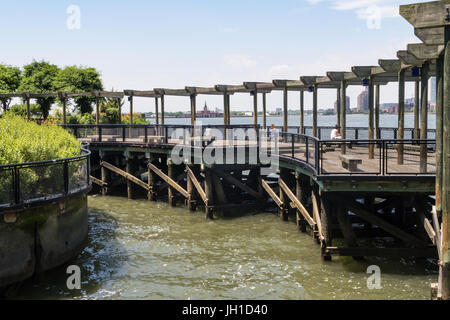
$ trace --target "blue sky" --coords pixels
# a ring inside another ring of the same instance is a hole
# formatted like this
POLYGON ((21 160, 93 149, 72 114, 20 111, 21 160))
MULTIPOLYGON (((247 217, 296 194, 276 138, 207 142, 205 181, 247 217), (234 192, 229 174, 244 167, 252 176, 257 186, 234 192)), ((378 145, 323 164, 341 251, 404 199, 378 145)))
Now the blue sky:
MULTIPOLYGON (((122 90, 127 89, 150 90, 154 88, 181 88, 186 85, 199 86, 211 86, 215 84, 240 84, 244 81, 270 81, 274 79, 297 79, 302 75, 323 75, 327 71, 348 71, 352 65, 376 65, 379 58, 395 58, 396 51, 405 49, 407 43, 420 42, 415 36, 411 25, 398 15, 398 5, 417 1, 371 0, 298 0, 258 1, 254 0, 226 1, 201 0, 189 1, 116 1, 112 0, 30 1, 17 0, 0 2, 0 35, 3 44, 0 54, 0 63, 22 66, 32 61, 44 59, 61 66, 70 65, 92 66, 100 70, 106 89, 122 90), (80 7, 80 29, 71 30, 67 28, 67 9, 71 4, 80 7), (379 28, 373 28, 373 20, 366 18, 374 12, 381 16, 379 28)), ((166 111, 190 110, 188 98, 166 97, 166 111)), ((237 94, 231 98, 232 110, 250 110, 252 101, 248 94, 237 94)), ((319 93, 319 107, 331 107, 336 96, 335 90, 322 89, 319 93)), ((381 89, 381 102, 392 102, 396 100, 397 84, 392 84, 381 89)), ((136 111, 153 111, 154 100, 141 98, 136 101, 136 111)), ((222 107, 221 97, 199 96, 198 103, 203 104, 205 99, 211 107, 222 107)), ((271 93, 268 98, 269 110, 282 104, 281 93, 271 93)), ((350 87, 351 105, 356 107, 356 98, 362 87, 350 87)), ((298 92, 289 95, 289 108, 298 108, 298 92)), ((312 99, 310 94, 306 94, 306 109, 311 108, 312 99)), ((406 97, 413 95, 413 86, 407 85, 406 97)))

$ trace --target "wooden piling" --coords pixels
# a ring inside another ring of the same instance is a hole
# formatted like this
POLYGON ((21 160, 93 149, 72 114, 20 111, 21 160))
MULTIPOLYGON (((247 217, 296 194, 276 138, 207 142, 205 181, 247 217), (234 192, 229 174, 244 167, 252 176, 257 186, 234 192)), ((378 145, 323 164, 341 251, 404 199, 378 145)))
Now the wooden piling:
MULTIPOLYGON (((372 77, 369 78, 369 79, 368 108, 369 106, 368 118, 369 116, 368 127, 368 136, 369 140, 375 139, 374 138, 374 85, 372 77)), ((374 144, 370 142, 369 146, 369 150, 368 155, 369 159, 374 159, 374 144)))
MULTIPOLYGON (((151 201, 155 201, 157 200, 157 196, 155 190, 156 190, 155 186, 156 178, 154 173, 148 166, 148 200, 151 201)), ((150 161, 149 163, 151 163, 150 161)))
POLYGON ((340 100, 341 100, 340 96, 341 92, 339 87, 336 91, 337 91, 336 109, 336 125, 338 125, 339 126, 341 122, 340 119, 341 115, 340 108, 340 100))
MULTIPOLYGON (((340 95, 341 100, 340 101, 340 110, 341 114, 340 119, 341 120, 340 127, 340 131, 342 138, 342 139, 346 139, 346 107, 347 109, 346 102, 346 90, 347 82, 343 80, 340 85, 341 94, 340 95)), ((346 153, 346 146, 345 144, 341 144, 341 153, 344 154, 346 153)))
MULTIPOLYGON (((428 91, 429 69, 429 62, 424 62, 421 69, 421 105, 420 128, 420 140, 427 140, 427 133, 428 111, 428 91)), ((420 143, 420 173, 427 173, 427 147, 426 143, 420 143)))
POLYGON ((378 83, 375 87, 375 139, 380 139, 380 128, 379 123, 380 123, 379 119, 380 113, 380 86, 378 83))
POLYGON ((313 122, 312 126, 313 136, 316 137, 317 137, 317 121, 318 103, 318 95, 317 97, 318 91, 318 87, 319 86, 315 85, 313 87, 313 122))
POLYGON ((203 168, 203 172, 205 176, 204 185, 205 192, 207 199, 207 205, 205 205, 205 216, 207 220, 211 220, 214 218, 213 217, 214 195, 212 179, 212 174, 210 170, 206 168, 203 168))
POLYGON ((419 139, 420 136, 419 131, 419 122, 420 116, 419 118, 420 107, 419 109, 420 103, 420 81, 416 79, 415 83, 414 108, 414 139, 419 139))
MULTIPOLYGON (((298 198, 301 203, 304 198, 303 191, 304 193, 303 187, 304 189, 303 184, 304 180, 302 179, 300 175, 297 175, 295 180, 296 184, 296 194, 297 200, 298 198)), ((306 232, 306 223, 307 223, 305 219, 299 211, 298 209, 296 213, 297 221, 297 229, 304 233, 306 232)))
POLYGON ((191 125, 195 125, 196 117, 196 94, 192 94, 190 95, 191 113, 191 125))
POLYGON ((257 129, 258 123, 258 99, 257 90, 255 89, 253 93, 253 124, 255 129, 257 129))
POLYGON ((187 191, 189 195, 187 199, 187 206, 190 212, 191 211, 195 211, 196 209, 197 202, 196 201, 195 188, 194 183, 189 172, 190 170, 193 174, 192 169, 192 168, 189 167, 191 166, 187 166, 186 169, 187 189, 187 191))
MULTIPOLYGON (((177 206, 176 205, 176 201, 174 193, 174 190, 169 184, 168 189, 168 203, 173 207, 177 206)), ((168 158, 167 161, 168 171, 168 175, 171 179, 175 180, 175 168, 172 162, 172 159, 168 158)))
POLYGON ((304 91, 302 90, 300 90, 300 120, 299 129, 299 133, 302 134, 304 133, 304 91))
MULTIPOLYGON (((134 175, 134 165, 132 157, 128 156, 127 158, 126 156, 126 172, 127 174, 134 175)), ((127 178, 127 195, 128 199, 133 199, 134 193, 133 183, 129 180, 127 178)))
POLYGON ((284 87, 283 92, 283 132, 287 132, 288 130, 288 92, 287 87, 284 87))
MULTIPOLYGON (((405 69, 401 69, 398 73, 398 128, 397 139, 404 139, 404 118, 405 106, 404 102, 405 98, 405 69)), ((402 165, 404 161, 404 146, 401 142, 397 144, 397 164, 402 165)))
POLYGON ((267 128, 266 117, 266 112, 267 114, 266 107, 266 92, 263 92, 262 95, 262 105, 263 111, 262 109, 263 123, 263 129, 265 129, 267 128))

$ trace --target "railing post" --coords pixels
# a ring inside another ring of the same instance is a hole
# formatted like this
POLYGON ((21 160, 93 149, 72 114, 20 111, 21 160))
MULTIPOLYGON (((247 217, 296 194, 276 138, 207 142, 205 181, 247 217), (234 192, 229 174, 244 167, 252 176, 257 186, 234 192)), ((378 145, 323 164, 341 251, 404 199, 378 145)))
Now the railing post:
POLYGON ((359 138, 359 130, 357 129, 355 129, 355 140, 358 140, 359 138))
POLYGON ((64 161, 63 164, 63 174, 64 190, 64 194, 67 195, 69 194, 69 176, 68 161, 64 161))
POLYGON ((102 127, 97 124, 98 132, 98 134, 99 142, 103 141, 102 140, 102 127))
POLYGON ((315 166, 317 174, 319 174, 319 161, 320 153, 319 146, 320 148, 319 142, 318 140, 314 140, 315 148, 315 166))
POLYGON ((145 125, 144 128, 144 137, 145 135, 144 140, 144 142, 147 143, 148 141, 148 134, 147 125, 145 125))
POLYGON ((292 150, 291 149, 292 153, 291 151, 292 157, 293 159, 294 157, 294 135, 291 135, 291 140, 292 150))
POLYGON ((123 125, 122 130, 122 141, 125 142, 126 140, 126 125, 123 125))
POLYGON ((306 154, 306 163, 309 163, 309 143, 308 139, 309 140, 308 136, 305 136, 306 140, 305 150, 306 154))
POLYGON ((14 167, 13 172, 13 181, 14 187, 13 185, 14 197, 14 202, 15 204, 19 204, 20 202, 20 174, 19 169, 18 167, 14 167))

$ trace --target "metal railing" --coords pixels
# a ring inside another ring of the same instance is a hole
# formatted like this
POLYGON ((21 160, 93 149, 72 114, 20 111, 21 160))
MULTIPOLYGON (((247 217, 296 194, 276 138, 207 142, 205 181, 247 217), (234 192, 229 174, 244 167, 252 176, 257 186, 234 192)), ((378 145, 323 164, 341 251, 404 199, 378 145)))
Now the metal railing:
MULTIPOLYGON (((297 162, 306 166, 317 176, 343 176, 347 175, 356 176, 427 176, 434 175, 436 170, 435 151, 435 140, 405 139, 396 139, 397 128, 380 128, 379 135, 381 139, 367 139, 368 129, 363 127, 350 127, 346 129, 346 134, 352 138, 330 140, 308 134, 312 127, 305 127, 303 134, 292 132, 279 132, 278 154, 288 160, 297 162)), ((122 142, 151 145, 176 144, 180 143, 203 148, 210 144, 215 139, 210 139, 211 133, 210 129, 218 130, 223 140, 228 142, 222 144, 214 142, 218 147, 235 145, 231 141, 246 140, 245 144, 248 148, 252 145, 260 146, 262 142, 260 135, 266 132, 258 126, 254 138, 239 138, 234 133, 237 129, 250 131, 254 129, 254 125, 208 125, 202 126, 180 125, 118 125, 103 124, 99 125, 63 125, 79 139, 93 142, 122 142), (202 136, 200 145, 194 144, 198 136, 202 136)), ((327 137, 334 127, 318 127, 318 133, 327 137)), ((299 131, 299 127, 288 127, 292 131, 299 131)), ((430 135, 435 133, 435 129, 428 129, 430 135)), ((413 128, 407 128, 404 132, 413 132, 413 128)))
POLYGON ((0 213, 7 211, 16 210, 43 205, 50 202, 56 201, 87 192, 91 187, 91 182, 89 178, 90 164, 90 153, 88 145, 84 144, 81 148, 81 155, 74 157, 52 160, 4 165, 0 165, 0 213))

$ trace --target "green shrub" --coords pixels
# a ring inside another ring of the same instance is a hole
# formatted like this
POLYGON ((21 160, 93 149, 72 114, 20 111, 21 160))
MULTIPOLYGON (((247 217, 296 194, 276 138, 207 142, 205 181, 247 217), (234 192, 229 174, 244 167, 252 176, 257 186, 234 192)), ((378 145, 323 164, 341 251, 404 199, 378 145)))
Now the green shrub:
POLYGON ((0 118, 0 165, 27 162, 50 160, 71 157, 79 155, 81 143, 73 136, 62 128, 55 125, 40 125, 27 121, 21 117, 7 114, 0 118))
MULTIPOLYGON (((10 112, 0 118, 0 165, 49 160, 72 157, 80 155, 80 151, 81 143, 73 136, 62 128, 55 125, 40 125, 26 120, 19 116, 15 116, 10 112)), ((59 163, 54 165, 34 166, 27 168, 21 168, 19 172, 20 176, 20 183, 21 197, 25 200, 47 195, 59 193, 63 191, 63 165, 59 163)), ((12 201, 12 171, 8 170, 0 169, 0 203, 3 203, 12 201)), ((82 174, 77 163, 71 162, 69 164, 70 180, 75 179, 82 174)))

